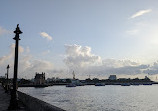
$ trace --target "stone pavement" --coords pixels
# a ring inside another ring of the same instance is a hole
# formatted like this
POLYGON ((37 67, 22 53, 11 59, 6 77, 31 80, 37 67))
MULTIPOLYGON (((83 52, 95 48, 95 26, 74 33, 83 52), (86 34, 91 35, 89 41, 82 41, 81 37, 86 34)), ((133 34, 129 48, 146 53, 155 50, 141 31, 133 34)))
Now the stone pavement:
POLYGON ((25 109, 22 105, 21 107, 23 107, 19 110, 8 110, 8 108, 10 101, 10 94, 5 93, 5 91, 0 83, 0 111, 27 111, 26 108, 25 109))
POLYGON ((10 99, 10 94, 9 96, 6 92, 5 94, 5 91, 0 83, 0 110, 3 111, 7 111, 9 105, 10 99))

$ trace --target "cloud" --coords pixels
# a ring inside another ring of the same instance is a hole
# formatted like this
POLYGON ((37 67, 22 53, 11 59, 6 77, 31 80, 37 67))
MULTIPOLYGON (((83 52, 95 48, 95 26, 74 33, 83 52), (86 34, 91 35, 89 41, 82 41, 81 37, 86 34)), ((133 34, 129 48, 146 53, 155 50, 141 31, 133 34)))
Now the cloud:
MULTIPOLYGON (((14 53, 15 47, 15 43, 14 43, 10 46, 11 48, 12 53, 14 53)), ((24 52, 24 48, 21 46, 19 46, 19 52, 22 53, 24 52)))
POLYGON ((116 68, 128 66, 136 66, 141 65, 139 63, 128 60, 121 60, 109 59, 105 59, 102 61, 102 65, 105 67, 112 67, 116 68))
MULTIPOLYGON (((11 46, 10 44, 10 53, 4 56, 0 57, 0 65, 1 65, 5 62, 14 57, 15 50, 15 46, 14 42, 11 46)), ((20 53, 24 52, 24 48, 20 46, 19 47, 19 51, 20 53)))
POLYGON ((48 40, 52 40, 52 37, 45 32, 41 32, 40 34, 42 37, 47 39, 48 40))
POLYGON ((44 60, 39 59, 35 59, 30 55, 26 55, 22 57, 21 58, 19 62, 19 77, 21 78, 26 76, 28 78, 34 78, 36 72, 40 73, 45 72, 46 74, 46 78, 59 77, 66 77, 65 74, 66 76, 64 69, 56 69, 53 64, 52 62, 44 60))
MULTIPOLYGON (((30 78, 34 77, 35 73, 36 72, 40 72, 38 73, 45 72, 54 72, 53 64, 51 62, 43 60, 38 59, 34 59, 32 56, 32 55, 29 54, 28 47, 25 48, 21 46, 19 46, 19 50, 20 56, 19 55, 18 73, 18 77, 25 77, 30 78), (25 55, 26 54, 28 55, 25 55)), ((10 45, 10 51, 7 55, 0 57, 0 71, 1 69, 0 75, 4 75, 6 72, 6 67, 9 63, 10 67, 10 72, 9 77, 13 77, 13 73, 14 61, 15 48, 15 44, 11 44, 13 45, 10 45)), ((56 71, 57 73, 57 70, 56 71)))
MULTIPOLYGON (((46 72, 46 78, 49 77, 59 77, 63 78, 72 77, 72 71, 74 70, 77 77, 85 79, 87 75, 91 75, 93 77, 103 77, 108 76, 111 74, 116 74, 117 76, 126 75, 133 76, 133 77, 140 74, 144 76, 144 75, 148 73, 153 75, 158 74, 158 62, 153 63, 153 65, 143 64, 139 63, 129 60, 125 60, 107 59, 103 59, 99 56, 92 53, 91 49, 92 48, 88 46, 84 46, 73 44, 75 45, 65 45, 65 55, 64 62, 67 66, 68 70, 60 67, 59 69, 55 68, 53 63, 49 61, 34 58, 27 50, 27 46, 26 48, 20 46, 19 50, 21 53, 20 57, 19 55, 19 60, 18 77, 21 78, 27 77, 28 78, 34 78, 36 72, 46 72)), ((1 70, 0 74, 3 75, 6 73, 6 67, 9 63, 10 67, 10 77, 12 77, 14 64, 14 49, 15 45, 13 43, 10 47, 10 53, 2 57, 0 57, 0 70, 1 70)))
POLYGON ((135 18, 139 16, 141 16, 152 11, 151 9, 146 9, 148 10, 141 10, 132 15, 130 18, 135 18))
POLYGON ((91 52, 91 48, 87 46, 83 47, 79 45, 73 44, 75 45, 65 45, 66 53, 64 61, 68 67, 76 69, 77 68, 89 66, 95 65, 100 63, 101 61, 101 57, 93 54, 91 52))
POLYGON ((120 60, 110 59, 112 60, 106 59, 107 60, 102 60, 104 61, 102 65, 98 66, 94 66, 90 67, 84 71, 87 71, 85 72, 86 74, 101 75, 103 76, 112 74, 121 75, 132 75, 143 74, 143 70, 147 70, 145 69, 149 68, 149 65, 145 65, 130 61, 131 60, 120 60))
POLYGON ((155 62, 151 65, 150 66, 150 67, 143 71, 144 73, 152 75, 158 74, 158 61, 156 62, 155 62))
MULTIPOLYGON (((9 74, 10 77, 14 77, 12 76, 13 72, 14 62, 13 64, 14 60, 15 48, 15 44, 14 43, 10 45, 10 52, 8 54, 1 57, 0 58, 0 70, 1 70, 0 74, 3 75, 6 73, 6 66, 9 64, 11 68, 9 69, 11 69, 10 72, 12 74, 9 74)), ((19 52, 21 55, 24 51, 24 48, 21 46, 19 46, 19 52)))
POLYGON ((82 46, 74 44, 75 45, 65 45, 65 51, 66 53, 64 61, 67 66, 71 74, 73 70, 74 70, 77 75, 80 76, 82 75, 82 77, 91 74, 89 75, 100 76, 104 76, 112 74, 121 75, 132 75, 130 76, 141 74, 147 74, 143 71, 146 70, 151 67, 149 66, 151 65, 142 64, 129 60, 125 60, 107 59, 102 59, 101 57, 91 53, 91 48, 86 46, 82 46))
POLYGON ((11 32, 1 27, 0 28, 0 36, 4 34, 7 34, 11 32))

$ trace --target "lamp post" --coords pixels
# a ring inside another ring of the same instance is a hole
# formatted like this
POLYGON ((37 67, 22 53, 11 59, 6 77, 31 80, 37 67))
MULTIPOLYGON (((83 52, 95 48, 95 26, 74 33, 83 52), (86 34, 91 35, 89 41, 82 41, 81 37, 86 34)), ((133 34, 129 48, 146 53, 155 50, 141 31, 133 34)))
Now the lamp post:
POLYGON ((15 40, 15 52, 14 67, 14 71, 13 84, 13 88, 11 92, 11 98, 10 102, 9 109, 11 109, 15 110, 19 108, 18 106, 17 91, 17 80, 18 66, 18 53, 19 43, 20 37, 19 39, 19 34, 22 34, 22 32, 19 27, 19 25, 18 23, 15 32, 14 30, 15 36, 13 39, 15 40))
POLYGON ((3 82, 3 86, 6 91, 6 83, 7 73, 5 73, 5 80, 3 82))
POLYGON ((9 85, 8 87, 9 83, 8 78, 9 70, 10 66, 8 64, 7 68, 6 79, 7 77, 6 86, 6 91, 5 92, 7 93, 9 89, 9 85))

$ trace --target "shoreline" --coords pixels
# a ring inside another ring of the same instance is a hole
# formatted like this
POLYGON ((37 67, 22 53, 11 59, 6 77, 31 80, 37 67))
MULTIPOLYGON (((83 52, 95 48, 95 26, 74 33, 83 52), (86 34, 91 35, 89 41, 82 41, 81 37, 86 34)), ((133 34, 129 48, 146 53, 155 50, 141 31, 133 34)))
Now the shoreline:
MULTIPOLYGON (((38 87, 36 88, 40 87, 38 88, 43 87, 56 86, 61 86, 59 85, 65 86, 71 83, 54 83, 56 84, 53 84, 49 85, 51 84, 40 85, 26 84, 22 84, 17 86, 20 87, 38 87)), ((154 84, 158 84, 158 82, 139 82, 133 83, 127 82, 124 82, 120 83, 103 83, 106 85, 121 85, 125 83, 129 83, 131 85, 148 85, 149 84, 150 85, 154 84)), ((89 85, 94 85, 98 83, 85 83, 84 86, 89 85)), ((102 83, 104 82, 99 82, 102 83)))

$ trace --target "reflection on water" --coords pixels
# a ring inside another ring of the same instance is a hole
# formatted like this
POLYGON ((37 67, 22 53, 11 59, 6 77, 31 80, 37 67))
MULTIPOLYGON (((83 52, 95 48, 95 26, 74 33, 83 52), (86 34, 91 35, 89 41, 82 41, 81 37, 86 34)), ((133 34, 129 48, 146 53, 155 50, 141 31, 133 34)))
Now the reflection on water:
POLYGON ((107 86, 98 87, 94 86, 85 86, 73 87, 69 88, 64 86, 54 86, 43 88, 19 88, 19 90, 30 95, 56 106, 69 111, 157 111, 158 107, 158 85, 146 86, 115 86, 109 85, 107 86))

